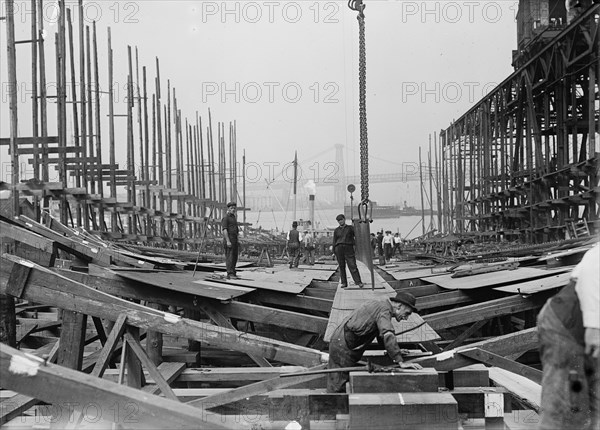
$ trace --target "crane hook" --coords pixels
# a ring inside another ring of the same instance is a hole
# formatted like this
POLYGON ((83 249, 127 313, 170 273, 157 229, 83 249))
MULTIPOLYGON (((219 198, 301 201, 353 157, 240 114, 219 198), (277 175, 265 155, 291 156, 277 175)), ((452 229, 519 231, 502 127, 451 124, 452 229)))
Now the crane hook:
POLYGON ((348 0, 348 7, 352 10, 359 12, 362 15, 366 6, 367 5, 364 5, 362 0, 348 0))

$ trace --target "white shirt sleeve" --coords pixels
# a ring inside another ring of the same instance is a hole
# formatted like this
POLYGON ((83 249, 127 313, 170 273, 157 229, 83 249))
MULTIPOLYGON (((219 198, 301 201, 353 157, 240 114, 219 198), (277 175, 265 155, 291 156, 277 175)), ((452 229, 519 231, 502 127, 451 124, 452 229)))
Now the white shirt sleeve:
POLYGON ((574 269, 572 273, 572 278, 576 279, 575 290, 578 296, 582 313, 584 327, 595 328, 600 329, 600 245, 597 244, 585 254, 582 260, 574 269))
POLYGON ((290 233, 289 230, 286 236, 286 240, 289 241, 290 237, 290 233))

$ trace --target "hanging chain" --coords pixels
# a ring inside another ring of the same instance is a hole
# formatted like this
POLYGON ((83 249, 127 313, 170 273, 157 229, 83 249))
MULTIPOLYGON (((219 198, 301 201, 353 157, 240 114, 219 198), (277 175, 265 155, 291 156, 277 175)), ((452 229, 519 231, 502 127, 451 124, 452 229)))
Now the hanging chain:
POLYGON ((366 50, 364 10, 363 4, 357 19, 359 23, 359 107, 360 129, 360 154, 361 176, 361 197, 363 202, 367 202, 369 198, 368 165, 368 145, 367 122, 366 99, 366 50))
POLYGON ((351 9, 358 12, 359 34, 359 109, 360 131, 360 140, 361 194, 362 203, 369 203, 368 161, 368 143, 367 122, 366 99, 366 49, 364 3, 360 0, 349 0, 348 5, 351 9))

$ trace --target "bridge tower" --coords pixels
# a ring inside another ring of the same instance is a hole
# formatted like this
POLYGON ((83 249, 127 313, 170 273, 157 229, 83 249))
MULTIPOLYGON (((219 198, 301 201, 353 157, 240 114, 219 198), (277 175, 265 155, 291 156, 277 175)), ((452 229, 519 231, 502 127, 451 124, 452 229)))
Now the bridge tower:
POLYGON ((340 144, 336 144, 335 149, 336 153, 335 158, 337 173, 335 176, 334 195, 334 203, 337 205, 344 205, 346 190, 345 175, 343 151, 344 145, 340 144))

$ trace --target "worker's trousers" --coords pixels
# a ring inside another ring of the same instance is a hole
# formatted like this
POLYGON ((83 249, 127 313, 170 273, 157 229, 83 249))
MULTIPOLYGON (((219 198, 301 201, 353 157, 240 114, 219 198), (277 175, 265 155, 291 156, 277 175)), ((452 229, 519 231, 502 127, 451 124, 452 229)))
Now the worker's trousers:
POLYGON ((599 360, 585 354, 584 346, 577 342, 571 333, 563 324, 548 301, 541 311, 538 317, 538 333, 540 345, 540 355, 543 367, 540 429, 598 429, 600 425, 600 414, 599 405, 600 383, 598 372, 599 360))
POLYGON ((236 275, 236 267, 238 258, 239 248, 239 242, 236 241, 232 241, 232 246, 228 248, 225 244, 226 265, 227 275, 236 275))
MULTIPOLYGON (((329 354, 328 369, 336 369, 356 366, 358 362, 361 358, 364 352, 364 348, 356 351, 350 349, 347 345, 345 338, 345 321, 333 332, 329 346, 329 354)), ((346 393, 345 388, 346 384, 349 380, 349 372, 336 372, 327 374, 327 393, 346 393)))
POLYGON ((339 265, 340 271, 340 280, 342 285, 347 285, 346 264, 347 264, 354 282, 357 284, 362 282, 356 263, 356 259, 355 255, 354 246, 342 244, 335 245, 335 253, 337 261, 339 265))
POLYGON ((290 268, 294 268, 293 267, 297 268, 299 264, 300 254, 300 245, 296 243, 291 243, 289 244, 288 244, 289 266, 290 268))

